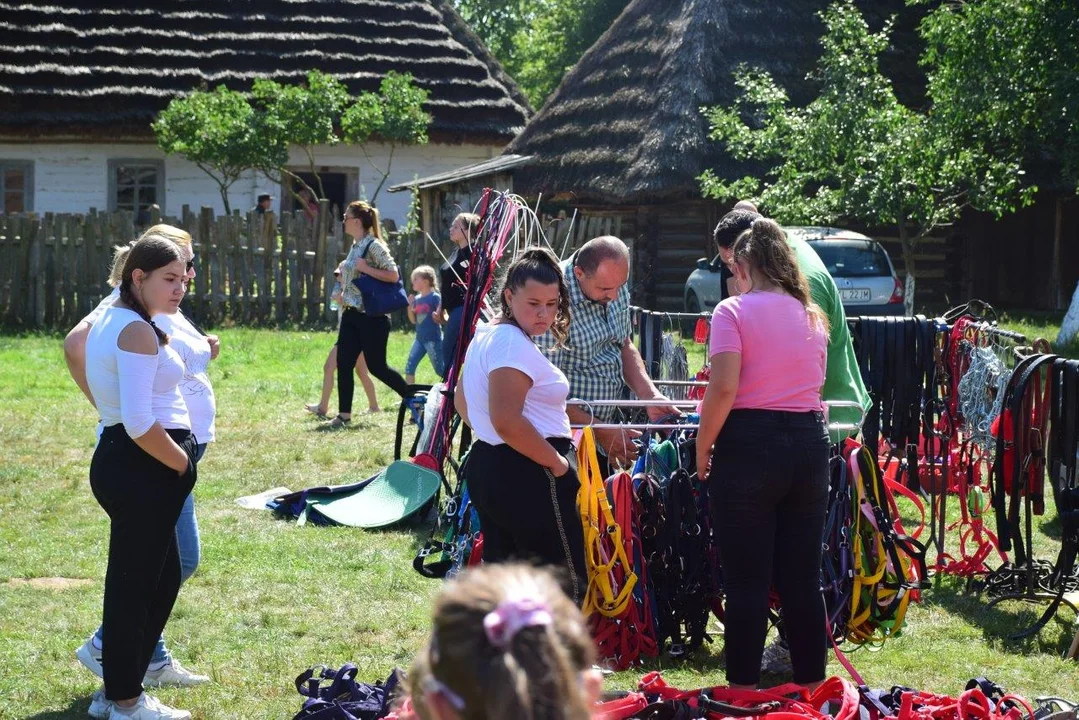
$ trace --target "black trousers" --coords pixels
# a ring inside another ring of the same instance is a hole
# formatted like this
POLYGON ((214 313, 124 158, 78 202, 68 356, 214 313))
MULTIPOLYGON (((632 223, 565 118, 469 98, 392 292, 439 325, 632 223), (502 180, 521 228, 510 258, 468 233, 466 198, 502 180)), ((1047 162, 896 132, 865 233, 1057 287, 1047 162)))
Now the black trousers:
POLYGON ((104 589, 103 636, 108 639, 101 653, 106 697, 112 701, 137 697, 142 691, 142 681, 154 649, 170 615, 181 584, 181 569, 175 533, 175 526, 186 498, 196 483, 196 438, 187 430, 167 430, 168 434, 184 449, 189 458, 188 470, 182 476, 141 449, 128 435, 123 426, 118 424, 104 429, 90 465, 90 484, 95 497, 111 519, 108 564, 104 589))
POLYGON ((825 607, 820 588, 821 553, 829 484, 829 438, 822 412, 796 413, 759 410, 732 410, 715 444, 709 480, 710 507, 723 570, 726 618, 726 678, 731 684, 756 685, 767 631, 768 592, 773 581, 780 597, 795 682, 805 684, 825 679, 826 653, 825 607))
POLYGON ((550 566, 557 571, 568 595, 580 604, 587 586, 584 550, 584 535, 576 504, 579 482, 576 471, 576 455, 569 439, 548 439, 570 464, 570 472, 555 479, 548 470, 505 444, 493 446, 477 439, 471 447, 463 472, 472 502, 478 514, 483 534, 483 561, 494 563, 518 560, 550 566))
POLYGON ((339 413, 351 414, 354 389, 353 369, 361 353, 364 355, 369 372, 402 397, 409 395, 409 386, 401 375, 387 365, 387 348, 390 330, 390 320, 387 316, 372 315, 346 308, 342 315, 338 336, 337 373, 339 413))

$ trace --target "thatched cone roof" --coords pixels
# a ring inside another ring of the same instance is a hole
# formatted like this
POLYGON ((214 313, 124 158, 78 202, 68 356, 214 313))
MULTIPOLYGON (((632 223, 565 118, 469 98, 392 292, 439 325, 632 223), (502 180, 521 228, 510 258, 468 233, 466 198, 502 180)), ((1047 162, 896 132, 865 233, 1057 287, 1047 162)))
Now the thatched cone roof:
POLYGON ((433 116, 431 139, 447 142, 505 143, 520 131, 532 112, 523 93, 446 0, 165 0, 149 4, 71 0, 51 0, 46 3, 16 3, 5 7, 0 19, 0 136, 48 136, 120 138, 150 137, 149 124, 170 99, 204 85, 247 90, 254 78, 263 77, 286 83, 302 82, 309 70, 320 70, 341 79, 353 93, 376 89, 388 70, 410 73, 431 94, 426 108, 433 116))
MULTIPOLYGON (((529 194, 570 195, 579 201, 635 204, 701 196, 696 178, 706 167, 734 173, 739 169, 707 135, 707 123, 699 108, 733 101, 737 94, 732 73, 741 62, 768 70, 796 102, 809 102, 814 92, 805 78, 819 56, 823 24, 815 14, 827 6, 826 0, 633 0, 606 33, 591 47, 505 152, 534 156, 533 162, 515 172, 515 190, 529 194)), ((900 93, 906 99, 919 98, 911 14, 910 10, 893 38, 898 46, 912 49, 884 66, 902 66, 907 86, 914 80, 914 92, 900 93)), ((874 28, 879 28, 887 12, 904 12, 904 0, 864 0, 862 6, 874 28)))

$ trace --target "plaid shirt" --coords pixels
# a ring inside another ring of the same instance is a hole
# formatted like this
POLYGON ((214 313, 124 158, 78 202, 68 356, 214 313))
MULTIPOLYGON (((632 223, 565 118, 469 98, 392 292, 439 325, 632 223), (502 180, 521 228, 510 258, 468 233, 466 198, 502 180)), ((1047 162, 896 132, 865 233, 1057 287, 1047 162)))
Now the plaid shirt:
MULTIPOLYGON (((570 383, 570 398, 585 400, 621 400, 624 396, 623 365, 621 355, 622 347, 631 334, 630 317, 630 295, 628 283, 621 288, 616 299, 607 304, 598 303, 586 298, 573 272, 575 255, 561 264, 569 290, 571 319, 568 339, 565 347, 557 348, 550 332, 536 339, 537 346, 567 377, 570 383)), ((614 407, 597 407, 594 413, 597 420, 607 422, 614 418, 618 409, 614 407)))

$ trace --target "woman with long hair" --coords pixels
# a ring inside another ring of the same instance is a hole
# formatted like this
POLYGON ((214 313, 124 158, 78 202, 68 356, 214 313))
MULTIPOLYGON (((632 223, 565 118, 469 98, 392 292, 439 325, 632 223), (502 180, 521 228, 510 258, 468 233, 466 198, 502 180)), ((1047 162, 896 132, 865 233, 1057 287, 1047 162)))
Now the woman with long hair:
POLYGON ((178 244, 158 235, 138 239, 124 260, 117 301, 105 309, 90 331, 86 341, 86 382, 104 426, 90 466, 91 491, 111 520, 108 565, 105 582, 102 665, 109 717, 164 718, 191 718, 189 713, 168 708, 143 692, 143 681, 158 640, 172 610, 181 582, 181 565, 174 526, 196 482, 196 439, 191 431, 191 419, 180 388, 186 370, 168 335, 151 319, 159 314, 176 314, 185 291, 186 259, 178 244))
POLYGON ((561 569, 576 601, 584 598, 584 532, 575 511, 579 485, 569 423, 565 408, 570 386, 564 374, 544 356, 532 340, 550 330, 558 342, 565 342, 569 321, 569 292, 556 255, 544 248, 527 249, 509 268, 500 292, 501 312, 488 324, 479 326, 469 346, 463 367, 461 385, 454 397, 456 408, 476 437, 463 472, 484 533, 484 561, 497 563, 514 559, 535 561, 561 569))
POLYGON ((354 387, 353 370, 361 353, 365 356, 369 373, 380 380, 402 397, 409 395, 409 386, 401 375, 388 366, 386 357, 391 323, 386 315, 371 314, 365 311, 361 292, 353 281, 364 274, 385 282, 396 282, 399 278, 399 269, 387 245, 382 241, 378 210, 364 201, 354 201, 348 205, 344 214, 344 232, 353 238, 353 243, 345 259, 339 267, 342 288, 341 305, 343 309, 338 332, 337 355, 339 413, 325 426, 330 429, 339 429, 348 426, 351 420, 354 387))
POLYGON ((455 247, 454 251, 439 270, 442 304, 437 316, 443 326, 442 353, 444 374, 449 372, 449 368, 455 356, 461 327, 468 268, 472 258, 472 243, 476 238, 479 230, 480 216, 470 213, 462 213, 457 215, 450 227, 449 236, 455 247))
POLYGON ((712 519, 718 542, 725 588, 727 680, 734 687, 756 687, 767 629, 768 593, 773 581, 779 593, 790 646, 794 681, 812 688, 825 679, 825 608, 819 585, 822 540, 828 494, 830 446, 821 396, 824 380, 828 330, 828 319, 810 299, 808 285, 778 224, 761 217, 736 240, 729 263, 739 295, 723 300, 714 311, 710 344, 711 376, 702 405, 696 453, 698 477, 707 478, 712 519))
MULTIPOLYGON (((174 314, 160 313, 153 317, 155 324, 170 336, 170 344, 180 355, 185 367, 184 379, 180 386, 191 420, 191 430, 197 441, 195 461, 200 462, 216 433, 216 400, 206 367, 220 352, 220 342, 216 335, 204 335, 180 310, 174 314)), ((108 284, 115 289, 100 302, 96 308, 74 327, 65 339, 64 350, 71 376, 90 401, 95 404, 86 379, 86 343, 90 330, 106 310, 119 299, 124 266, 133 243, 115 249, 108 284)), ((185 667, 173 656, 162 635, 158 640, 144 680, 145 684, 192 686, 206 682, 210 679, 185 667)), ((185 582, 196 572, 201 555, 199 530, 195 510, 195 500, 193 492, 186 499, 175 527, 181 566, 181 583, 185 582)), ((189 284, 196 274, 191 236, 185 230, 160 223, 148 229, 141 237, 165 239, 177 245, 185 260, 185 283, 189 284)), ((104 639, 103 628, 99 627, 76 652, 77 659, 99 678, 103 675, 101 661, 104 639)), ((107 717, 110 706, 102 692, 94 693, 90 710, 91 717, 107 717)))

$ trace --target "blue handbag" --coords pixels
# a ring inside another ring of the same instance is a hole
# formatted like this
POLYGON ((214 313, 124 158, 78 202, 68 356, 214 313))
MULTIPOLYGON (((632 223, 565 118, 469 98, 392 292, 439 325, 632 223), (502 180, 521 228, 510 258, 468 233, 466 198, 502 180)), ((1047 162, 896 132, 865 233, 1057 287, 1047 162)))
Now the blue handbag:
MULTIPOLYGON (((351 281, 360 291, 363 300, 364 312, 370 315, 385 315, 406 308, 409 303, 404 287, 399 268, 396 282, 384 282, 364 273, 351 281)), ((365 258, 374 240, 372 240, 362 253, 361 258, 365 258)))

